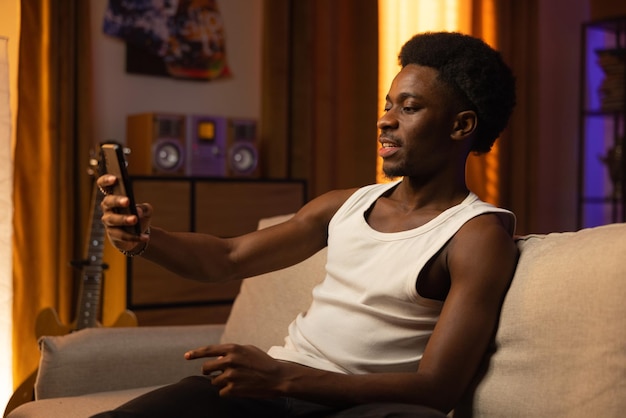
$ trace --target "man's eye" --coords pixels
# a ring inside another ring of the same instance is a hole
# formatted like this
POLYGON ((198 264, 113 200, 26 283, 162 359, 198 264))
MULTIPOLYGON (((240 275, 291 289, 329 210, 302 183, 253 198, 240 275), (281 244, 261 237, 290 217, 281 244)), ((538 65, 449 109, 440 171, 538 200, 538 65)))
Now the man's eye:
POLYGON ((411 113, 417 111, 417 109, 416 107, 406 106, 404 108, 403 106, 403 111, 406 112, 411 113))

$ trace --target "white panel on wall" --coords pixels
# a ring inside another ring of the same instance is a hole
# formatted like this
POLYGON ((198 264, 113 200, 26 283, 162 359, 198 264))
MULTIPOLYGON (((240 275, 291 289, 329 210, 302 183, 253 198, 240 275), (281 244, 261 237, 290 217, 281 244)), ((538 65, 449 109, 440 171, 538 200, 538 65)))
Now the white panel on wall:
POLYGON ((11 153, 11 119, 9 85, 9 73, 7 43, 8 39, 0 36, 0 343, 0 401, 0 405, 5 405, 10 396, 12 388, 12 310, 13 306, 12 267, 12 233, 13 207, 12 203, 13 177, 12 173, 13 167, 11 153))

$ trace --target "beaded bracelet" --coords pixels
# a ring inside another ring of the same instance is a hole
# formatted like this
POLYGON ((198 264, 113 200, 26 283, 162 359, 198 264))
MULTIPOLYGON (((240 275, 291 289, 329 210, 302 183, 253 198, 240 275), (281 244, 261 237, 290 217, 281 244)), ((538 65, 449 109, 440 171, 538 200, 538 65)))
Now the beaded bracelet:
MULTIPOLYGON (((140 249, 133 249, 128 251, 124 250, 120 250, 121 253, 126 256, 129 257, 141 256, 147 249, 148 247, 148 242, 144 242, 140 249)), ((149 226, 148 229, 143 233, 149 236, 151 231, 149 226)))

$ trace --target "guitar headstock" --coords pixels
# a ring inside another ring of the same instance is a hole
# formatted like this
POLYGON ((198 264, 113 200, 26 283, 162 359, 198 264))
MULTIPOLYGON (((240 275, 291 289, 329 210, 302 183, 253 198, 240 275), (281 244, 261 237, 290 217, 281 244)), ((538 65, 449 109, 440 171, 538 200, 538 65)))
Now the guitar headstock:
MULTIPOLYGON (((104 161, 103 160, 100 149, 101 145, 106 144, 115 144, 122 145, 117 141, 110 140, 102 142, 96 149, 90 150, 90 154, 89 165, 87 169, 87 173, 92 176, 96 179, 105 173, 104 161)), ((130 154, 130 149, 126 147, 123 147, 124 156, 130 154)))

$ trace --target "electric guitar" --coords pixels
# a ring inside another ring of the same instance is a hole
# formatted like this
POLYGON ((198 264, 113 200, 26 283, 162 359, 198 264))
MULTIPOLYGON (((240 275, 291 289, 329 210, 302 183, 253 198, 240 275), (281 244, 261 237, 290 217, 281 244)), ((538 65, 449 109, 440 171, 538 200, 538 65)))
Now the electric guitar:
MULTIPOLYGON (((63 324, 54 308, 49 307, 40 311, 36 319, 35 334, 37 340, 43 336, 57 336, 64 335, 84 329, 101 326, 98 320, 104 274, 104 270, 108 267, 103 261, 105 230, 100 219, 102 215, 101 203, 104 196, 94 183, 92 194, 91 212, 89 234, 86 244, 85 256, 83 260, 73 261, 71 265, 82 268, 82 276, 76 312, 77 312, 75 322, 69 325, 63 324)), ((8 402, 4 416, 21 404, 34 400, 34 385, 38 370, 35 370, 16 390, 8 402)), ((130 310, 123 311, 114 323, 112 327, 128 327, 137 326, 137 318, 130 310)), ((99 172, 98 168, 100 161, 96 159, 90 159, 89 174, 95 177, 99 172)))

